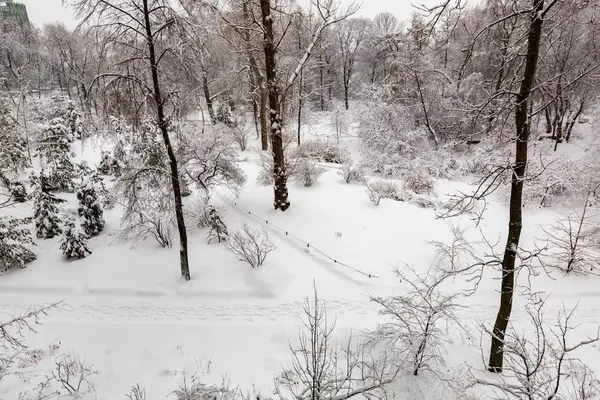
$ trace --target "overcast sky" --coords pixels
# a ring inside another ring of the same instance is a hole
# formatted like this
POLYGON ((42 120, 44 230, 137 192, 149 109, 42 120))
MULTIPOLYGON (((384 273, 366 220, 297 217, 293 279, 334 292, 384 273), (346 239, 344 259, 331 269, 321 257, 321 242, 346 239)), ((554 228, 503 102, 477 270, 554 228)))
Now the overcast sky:
MULTIPOLYGON (((27 7, 30 20, 38 27, 50 22, 60 21, 73 28, 76 24, 71 10, 62 7, 61 0, 15 0, 18 2, 24 3, 27 7)), ((372 17, 380 12, 388 11, 394 13, 400 20, 406 20, 410 15, 412 7, 410 0, 363 0, 363 8, 359 11, 359 15, 367 17, 372 17)), ((424 1, 420 0, 415 3, 420 4, 424 1)), ((341 0, 345 2, 350 0, 341 0)))

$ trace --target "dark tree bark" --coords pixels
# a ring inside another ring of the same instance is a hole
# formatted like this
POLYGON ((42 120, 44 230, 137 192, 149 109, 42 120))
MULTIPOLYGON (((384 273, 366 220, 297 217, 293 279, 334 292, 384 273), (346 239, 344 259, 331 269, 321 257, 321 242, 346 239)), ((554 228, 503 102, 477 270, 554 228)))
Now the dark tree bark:
POLYGON ((158 125, 162 135, 169 159, 171 180, 175 204, 175 209, 177 224, 180 240, 180 260, 181 276, 188 282, 191 278, 188 257, 188 248, 187 233, 185 225, 177 161, 169 136, 167 121, 165 117, 164 106, 158 74, 158 66, 155 49, 154 38, 150 18, 150 11, 148 5, 148 0, 142 0, 143 7, 144 21, 146 33, 145 37, 147 44, 149 53, 148 57, 150 64, 153 87, 153 91, 152 95, 156 104, 158 125))
POLYGON ((274 160, 273 175, 274 173, 274 208, 284 211, 288 209, 290 205, 288 198, 287 179, 284 156, 282 132, 281 99, 277 83, 276 70, 276 46, 274 41, 273 22, 271 13, 270 0, 260 0, 263 27, 264 31, 264 46, 266 77, 266 81, 268 92, 268 103, 271 126, 271 144, 274 160))
MULTIPOLYGON (((304 83, 303 78, 303 69, 301 69, 299 74, 298 91, 298 99, 297 122, 297 143, 299 147, 301 144, 301 122, 303 102, 303 87, 304 83)), ((303 48, 302 42, 302 38, 300 32, 298 32, 298 48, 301 52, 303 48)))
POLYGON ((209 88, 207 74, 205 70, 203 70, 202 81, 203 88, 203 92, 207 106, 208 111, 211 122, 211 123, 215 124, 216 120, 209 88))
POLYGON ((572 131, 575 124, 582 113, 585 105, 585 101, 581 100, 579 108, 577 110, 570 121, 569 121, 567 126, 566 129, 566 133, 565 140, 568 144, 571 137, 572 131))
POLYGON ((259 115, 261 134, 261 149, 266 152, 269 148, 269 131, 268 127, 269 123, 269 116, 267 110, 267 102, 268 92, 264 86, 264 82, 261 82, 259 90, 260 92, 259 105, 259 109, 260 113, 259 115))
POLYGON ((303 102, 303 73, 301 70, 299 78, 298 101, 297 124, 298 125, 297 130, 297 143, 299 147, 301 144, 301 122, 303 102))
POLYGON ((515 122, 516 132, 516 150, 511 185, 508 236, 502 263, 502 276, 500 305, 493 330, 488 370, 498 373, 503 371, 504 340, 505 334, 512 311, 515 277, 515 264, 522 228, 522 202, 524 181, 528 159, 528 147, 530 132, 528 113, 528 103, 536 75, 543 24, 544 0, 532 0, 533 6, 530 25, 524 71, 519 92, 516 98, 515 122))
MULTIPOLYGON (((255 117, 255 123, 258 136, 258 127, 260 126, 261 149, 266 152, 269 148, 268 142, 269 142, 268 126, 269 124, 267 110, 267 94, 264 83, 264 78, 260 71, 258 64, 253 54, 250 33, 250 29, 244 29, 244 39, 246 43, 246 49, 248 56, 249 69, 251 89, 253 98, 253 109, 255 117)), ((247 2, 242 3, 242 10, 245 22, 249 23, 250 19, 247 2)))

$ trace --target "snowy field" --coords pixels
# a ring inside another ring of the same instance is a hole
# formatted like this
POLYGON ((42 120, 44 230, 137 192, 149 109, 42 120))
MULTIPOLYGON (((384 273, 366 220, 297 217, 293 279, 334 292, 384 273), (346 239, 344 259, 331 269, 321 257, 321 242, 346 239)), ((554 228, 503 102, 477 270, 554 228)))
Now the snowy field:
MULTIPOLYGON (((124 399, 131 386, 137 383, 146 388, 148 399, 166 399, 183 379, 198 373, 202 382, 216 385, 224 379, 244 392, 254 390, 273 397, 273 378, 293 361, 289 347, 297 341, 297 332, 302 327, 303 301, 312 294, 314 284, 326 305, 331 319, 336 318, 335 337, 341 339, 371 331, 384 320, 370 297, 404 293, 408 286, 396 278, 393 268, 407 264, 424 274, 436 258, 432 241, 451 242, 450 223, 472 227, 468 217, 450 221, 436 218, 437 211, 386 199, 377 207, 370 202, 361 184, 346 184, 338 174, 339 165, 323 164, 327 171, 315 186, 306 188, 296 183, 290 184, 291 208, 284 213, 271 209, 272 188, 256 184, 258 152, 251 150, 239 153, 240 164, 249 179, 237 199, 225 192, 215 197, 224 209, 224 220, 231 232, 245 222, 255 228, 266 227, 277 248, 257 270, 236 261, 223 244, 206 242, 206 231, 198 228, 190 235, 191 282, 180 281, 178 270, 178 248, 162 249, 152 240, 133 246, 115 241, 120 219, 119 209, 105 211, 106 227, 103 233, 89 241, 92 256, 75 262, 64 262, 56 240, 36 240, 38 259, 26 268, 0 276, 0 321, 25 312, 28 308, 60 301, 28 338, 29 347, 46 349, 55 343, 60 347, 52 354, 75 353, 99 372, 92 377, 98 400, 124 399)), ((469 332, 448 331, 455 344, 445 348, 448 375, 458 379, 467 364, 477 370, 485 370, 484 356, 489 349, 488 336, 480 334, 481 326, 491 327, 498 307, 499 270, 486 270, 476 293, 460 300, 459 318, 469 332)), ((597 279, 541 273, 535 277, 519 275, 520 284, 531 280, 531 291, 544 291, 548 297, 544 313, 553 321, 562 307, 578 306, 575 319, 581 323, 573 337, 580 339, 594 334, 600 323, 600 290, 597 279)), ((463 397, 426 374, 418 377, 403 376, 390 388, 396 399, 451 399, 463 397)), ((495 194, 480 226, 487 236, 503 245, 508 211, 505 198, 495 194)), ((45 357, 23 383, 20 379, 6 380, 0 388, 0 399, 16 400, 25 387, 32 388, 52 369, 53 357, 45 357)), ((528 208, 525 214, 523 246, 531 245, 540 234, 540 226, 554 221, 562 210, 528 208)), ((94 165, 99 161, 99 143, 90 139, 82 149, 79 141, 76 155, 94 165)), ((434 190, 440 200, 459 189, 468 190, 468 183, 438 180, 434 190)), ((526 318, 522 296, 516 297, 512 322, 518 327, 526 318)), ((595 372, 600 372, 597 349, 589 349, 579 354, 595 372)), ((356 160, 360 155, 360 141, 349 135, 341 140, 356 160)), ((26 216, 31 204, 22 204, 1 212, 26 216)), ((307 137, 327 129, 315 126, 303 132, 307 137)), ((71 209, 76 214, 75 195, 66 195, 71 209)), ((564 151, 576 151, 574 146, 564 146, 564 151)), ((259 142, 252 140, 251 148, 258 149, 259 142)), ((457 280, 455 290, 465 284, 457 280)))

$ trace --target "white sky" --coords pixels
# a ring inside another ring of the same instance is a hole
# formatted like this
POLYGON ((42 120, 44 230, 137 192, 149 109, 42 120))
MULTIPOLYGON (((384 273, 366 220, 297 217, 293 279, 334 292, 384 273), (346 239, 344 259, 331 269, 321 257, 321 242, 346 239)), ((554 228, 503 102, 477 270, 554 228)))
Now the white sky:
MULTIPOLYGON (((51 22, 59 21, 70 27, 74 27, 76 23, 71 11, 67 8, 62 8, 61 0, 15 0, 18 2, 24 3, 27 7, 29 17, 32 22, 38 27, 51 22)), ((381 12, 388 11, 393 13, 401 20, 406 20, 409 18, 412 8, 410 0, 362 0, 363 7, 357 15, 368 17, 372 17, 381 12)), ((424 2, 431 4, 432 0, 415 0, 414 4, 420 4, 424 2)), ((341 0, 344 2, 349 2, 349 0, 341 0)))

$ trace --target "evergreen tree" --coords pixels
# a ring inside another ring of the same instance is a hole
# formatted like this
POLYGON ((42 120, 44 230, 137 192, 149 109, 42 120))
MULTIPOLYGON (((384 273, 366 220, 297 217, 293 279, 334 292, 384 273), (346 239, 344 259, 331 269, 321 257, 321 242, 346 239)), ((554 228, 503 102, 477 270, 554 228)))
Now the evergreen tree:
POLYGON ((76 110, 73 102, 69 101, 65 115, 65 118, 69 128, 71 138, 81 139, 83 134, 83 125, 80 113, 76 110))
POLYGON ((22 203, 27 201, 27 192, 25 186, 22 182, 18 181, 16 181, 11 183, 11 195, 13 200, 17 202, 22 203))
POLYGON ((36 231, 36 235, 38 238, 49 239, 54 237, 63 232, 60 226, 60 219, 58 215, 59 211, 57 205, 65 201, 56 197, 47 191, 46 179, 42 170, 42 172, 39 178, 33 178, 33 180, 39 182, 35 192, 34 210, 34 215, 36 231))
POLYGON ((74 192, 74 180, 77 174, 75 168, 70 158, 74 156, 70 148, 68 137, 69 134, 62 118, 58 117, 51 120, 41 140, 38 145, 38 151, 39 155, 45 157, 50 169, 48 177, 50 186, 52 190, 59 190, 67 192, 74 192))
POLYGON ((4 217, 0 217, 0 272, 4 272, 12 268, 25 268, 27 264, 35 260, 36 256, 33 252, 25 246, 33 244, 30 229, 25 226, 31 222, 31 218, 21 219, 10 218, 4 217))
POLYGON ((27 147, 27 140, 21 133, 18 128, 18 124, 16 120, 11 114, 9 106, 4 102, 0 100, 0 171, 5 171, 12 170, 15 174, 30 166, 27 147))
POLYGON ((91 251, 87 248, 87 236, 77 230, 72 220, 67 223, 67 228, 63 236, 60 241, 60 249, 67 260, 74 259, 81 259, 91 255, 91 251))
POLYGON ((105 221, 103 218, 103 207, 96 189, 92 181, 90 179, 86 184, 81 187, 77 193, 77 199, 79 200, 78 213, 81 220, 81 225, 85 233, 90 237, 98 235, 103 230, 105 225, 105 221))

